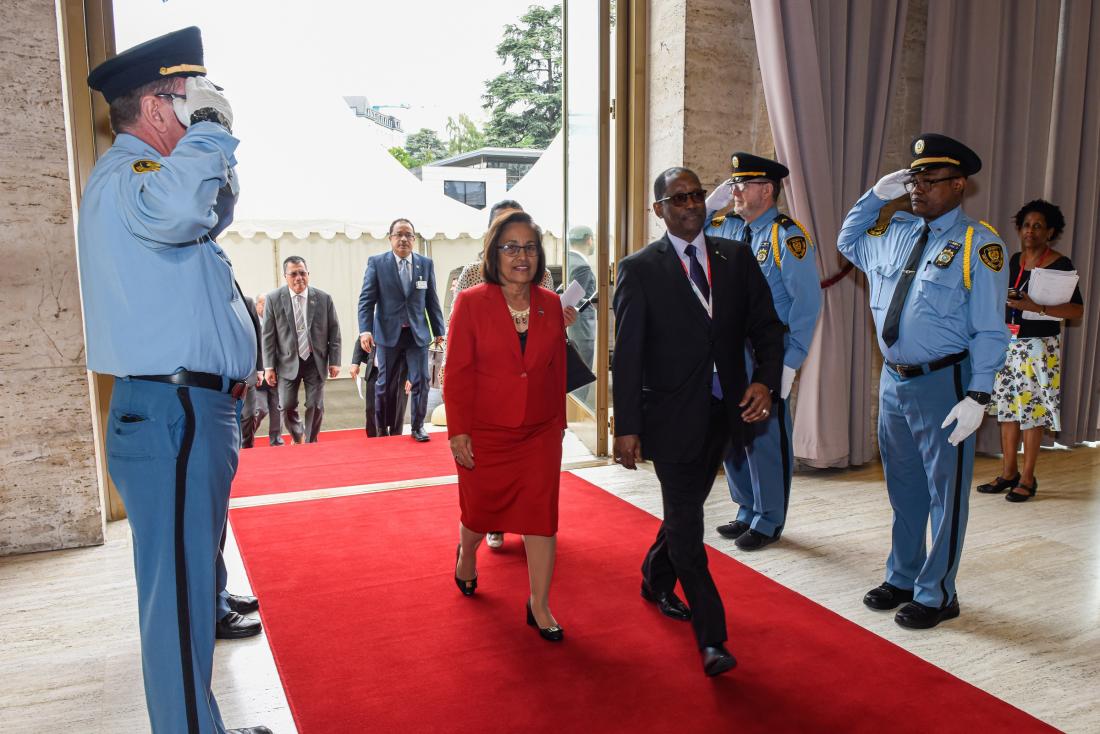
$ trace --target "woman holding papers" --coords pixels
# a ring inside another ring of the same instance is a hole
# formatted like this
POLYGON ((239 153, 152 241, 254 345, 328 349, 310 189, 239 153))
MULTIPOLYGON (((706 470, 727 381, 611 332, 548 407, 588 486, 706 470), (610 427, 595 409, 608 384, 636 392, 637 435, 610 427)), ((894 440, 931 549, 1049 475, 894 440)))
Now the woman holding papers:
POLYGON ((978 492, 993 494, 1007 491, 1006 500, 1020 503, 1034 496, 1038 487, 1035 466, 1044 429, 1059 431, 1060 347, 1061 320, 1080 318, 1083 312, 1083 303, 1072 261, 1051 247, 1065 228, 1065 218, 1058 207, 1044 200, 1034 200, 1023 206, 1014 218, 1022 249, 1010 259, 1009 289, 1006 305, 1006 323, 1012 335, 1005 365, 997 376, 989 412, 996 415, 1000 424, 1004 466, 998 478, 977 488, 978 492), (1017 455, 1022 433, 1024 449, 1023 467, 1018 467, 1017 455))

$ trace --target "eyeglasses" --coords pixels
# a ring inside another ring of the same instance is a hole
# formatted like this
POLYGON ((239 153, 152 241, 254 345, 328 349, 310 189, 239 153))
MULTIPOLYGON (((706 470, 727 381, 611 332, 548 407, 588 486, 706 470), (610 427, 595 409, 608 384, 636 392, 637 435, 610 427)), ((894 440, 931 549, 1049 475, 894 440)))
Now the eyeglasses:
POLYGON ((753 180, 749 181, 732 182, 731 189, 735 191, 745 191, 748 186, 754 184, 758 184, 758 185, 770 183, 768 180, 753 180))
POLYGON ((956 175, 935 179, 910 179, 904 182, 903 186, 909 194, 919 188, 924 190, 928 190, 935 185, 950 180, 961 178, 961 176, 956 175))
POLYGON ((531 243, 523 245, 514 242, 510 242, 499 246, 499 251, 512 258, 518 258, 521 253, 530 256, 536 256, 538 252, 538 245, 531 243))
POLYGON ((659 199, 656 203, 662 203, 668 201, 678 207, 682 207, 688 204, 689 199, 694 203, 699 204, 705 202, 707 191, 702 189, 693 191, 679 193, 659 199))
POLYGON ((181 99, 186 99, 186 96, 184 95, 173 93, 157 93, 151 96, 159 97, 170 100, 181 99))
POLYGON ((308 275, 308 271, 304 270, 297 270, 293 271, 286 272, 286 276, 290 278, 302 277, 306 277, 308 275))
POLYGON ((394 233, 389 235, 390 239, 403 240, 415 240, 416 235, 413 233, 400 232, 402 233, 394 233))

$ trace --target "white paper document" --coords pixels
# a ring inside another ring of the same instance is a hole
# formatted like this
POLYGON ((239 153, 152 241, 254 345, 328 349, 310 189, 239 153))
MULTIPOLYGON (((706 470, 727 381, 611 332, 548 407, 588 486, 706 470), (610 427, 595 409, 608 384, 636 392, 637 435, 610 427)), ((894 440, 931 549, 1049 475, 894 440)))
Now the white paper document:
MULTIPOLYGON (((1032 269, 1027 288, 1027 294, 1036 304, 1048 306, 1065 304, 1071 300, 1079 279, 1077 272, 1046 269, 1032 269)), ((1057 317, 1044 315, 1030 311, 1024 311, 1022 317, 1026 320, 1060 321, 1057 317)))
POLYGON ((570 306, 575 308, 583 300, 585 291, 583 286, 577 280, 573 280, 560 297, 563 309, 570 306))
POLYGON ((360 399, 365 401, 365 397, 363 389, 364 382, 361 374, 356 376, 355 380, 358 393, 360 399))

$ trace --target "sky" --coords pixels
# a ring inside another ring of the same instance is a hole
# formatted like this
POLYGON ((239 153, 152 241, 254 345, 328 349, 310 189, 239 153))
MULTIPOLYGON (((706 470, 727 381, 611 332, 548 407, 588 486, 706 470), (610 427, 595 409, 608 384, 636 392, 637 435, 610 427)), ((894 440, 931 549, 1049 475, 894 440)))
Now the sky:
POLYGON ((301 114, 295 103, 320 95, 367 96, 371 104, 409 105, 409 109, 387 108, 380 111, 399 117, 407 133, 428 126, 443 135, 447 117, 464 113, 482 122, 488 117, 480 105, 485 81, 506 70, 494 52, 505 24, 515 23, 530 5, 551 5, 553 0, 480 0, 459 3, 452 0, 309 0, 113 0, 117 50, 192 24, 202 28, 206 64, 211 79, 225 88, 231 103, 237 95, 264 93, 272 113, 301 114))

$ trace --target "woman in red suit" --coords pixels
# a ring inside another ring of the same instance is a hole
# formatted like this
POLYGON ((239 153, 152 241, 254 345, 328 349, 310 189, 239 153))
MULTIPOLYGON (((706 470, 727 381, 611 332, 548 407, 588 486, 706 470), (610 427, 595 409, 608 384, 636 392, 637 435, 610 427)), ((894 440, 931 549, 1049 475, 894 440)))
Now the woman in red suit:
POLYGON ((560 641, 564 635, 549 609, 548 599, 555 558, 560 468, 565 417, 566 362, 564 321, 559 297, 538 285, 547 266, 540 231, 528 214, 513 209, 497 216, 486 235, 483 262, 485 283, 461 292, 455 302, 448 339, 447 370, 444 392, 451 449, 458 467, 461 520, 454 580, 464 595, 471 596, 477 587, 476 551, 487 531, 523 533, 531 582, 526 619, 547 640, 560 641))

